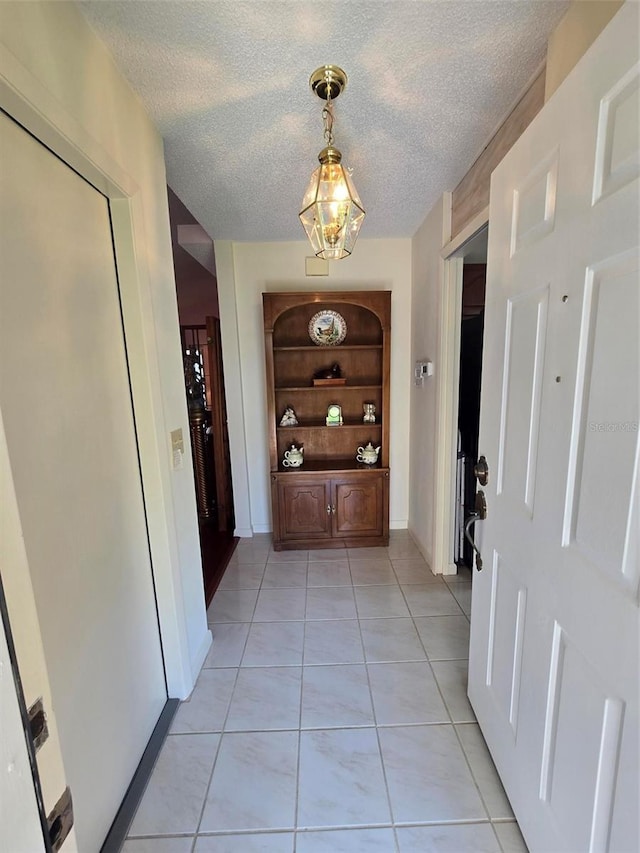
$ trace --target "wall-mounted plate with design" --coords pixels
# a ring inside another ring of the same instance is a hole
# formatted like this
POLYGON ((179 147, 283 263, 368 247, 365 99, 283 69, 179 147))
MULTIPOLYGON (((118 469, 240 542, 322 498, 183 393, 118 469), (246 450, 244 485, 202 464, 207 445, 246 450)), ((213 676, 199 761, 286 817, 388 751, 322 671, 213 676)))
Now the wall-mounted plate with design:
POLYGON ((346 322, 342 315, 335 311, 329 310, 325 310, 317 313, 313 316, 309 322, 308 328, 309 336, 314 343, 321 346, 336 346, 343 342, 346 336, 347 328, 346 322))

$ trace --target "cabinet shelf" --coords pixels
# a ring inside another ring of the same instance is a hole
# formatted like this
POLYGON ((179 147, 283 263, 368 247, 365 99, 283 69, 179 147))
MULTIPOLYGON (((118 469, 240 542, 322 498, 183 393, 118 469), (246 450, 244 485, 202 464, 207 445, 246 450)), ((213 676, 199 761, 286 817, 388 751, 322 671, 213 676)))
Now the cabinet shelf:
POLYGON ((336 475, 342 472, 367 471, 384 472, 388 472, 389 469, 382 466, 379 461, 372 465, 358 462, 353 458, 347 458, 343 459, 317 460, 305 460, 302 466, 295 468, 285 467, 280 463, 277 470, 279 474, 285 474, 288 476, 301 475, 320 472, 325 473, 330 473, 336 475))
POLYGON ((365 344, 345 345, 344 344, 334 347, 321 347, 313 345, 273 346, 273 352, 314 352, 326 356, 330 353, 337 354, 342 351, 357 351, 382 350, 382 344, 365 344))
POLYGON ((382 386, 379 384, 347 384, 343 385, 332 385, 324 386, 303 385, 305 386, 297 385, 292 386, 284 385, 279 385, 275 387, 275 391, 292 392, 311 391, 315 393, 322 392, 331 392, 333 396, 344 391, 364 391, 380 390, 382 386))
POLYGON ((306 430, 327 430, 332 431, 349 429, 380 430, 382 426, 381 422, 373 423, 365 423, 361 421, 353 421, 345 422, 339 426, 334 425, 328 426, 325 421, 307 421, 294 426, 277 426, 277 432, 296 432, 306 430))

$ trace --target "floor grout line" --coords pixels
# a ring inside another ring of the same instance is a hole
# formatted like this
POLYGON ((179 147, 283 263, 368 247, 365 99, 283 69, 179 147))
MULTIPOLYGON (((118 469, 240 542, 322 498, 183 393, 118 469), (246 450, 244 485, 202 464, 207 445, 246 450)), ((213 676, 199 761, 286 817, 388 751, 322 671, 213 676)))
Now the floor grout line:
MULTIPOLYGON (((394 821, 394 813, 389 786, 388 778, 382 751, 382 747, 379 730, 377 723, 377 715, 368 665, 366 658, 365 644, 360 619, 358 619, 358 628, 364 656, 365 660, 364 664, 367 680, 370 701, 375 725, 376 739, 379 759, 382 771, 390 817, 392 822, 394 821)), ((394 829, 394 844, 397 852, 399 850, 397 837, 394 829)))
POLYGON ((237 684, 241 665, 246 649, 251 631, 250 627, 243 644, 242 652, 235 676, 233 687, 229 695, 229 700, 222 724, 219 738, 209 779, 205 789, 205 794, 196 827, 193 846, 192 850, 195 850, 199 831, 207 804, 210 790, 216 766, 222 745, 225 730, 230 711, 233 698, 237 684))

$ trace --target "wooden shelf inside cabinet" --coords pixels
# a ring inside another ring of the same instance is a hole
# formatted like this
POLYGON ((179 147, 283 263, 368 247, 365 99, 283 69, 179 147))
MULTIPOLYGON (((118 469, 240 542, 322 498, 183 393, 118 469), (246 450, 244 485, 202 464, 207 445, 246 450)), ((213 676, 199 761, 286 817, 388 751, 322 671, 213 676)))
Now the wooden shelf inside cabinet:
POLYGON ((339 426, 334 425, 329 426, 323 421, 309 422, 300 423, 295 426, 278 426, 276 430, 280 433, 288 432, 292 434, 299 431, 306 430, 326 430, 330 431, 355 429, 374 430, 379 430, 383 427, 381 423, 365 423, 358 421, 345 422, 339 426))
POLYGON ((287 475, 323 472, 335 475, 345 472, 384 472, 388 475, 388 468, 384 468, 379 462, 372 464, 357 462, 355 458, 341 458, 343 459, 319 460, 305 460, 302 466, 295 468, 284 467, 281 463, 278 467, 279 472, 287 475))
POLYGON ((388 544, 390 360, 391 292, 369 291, 263 293, 263 303, 269 435, 269 454, 273 520, 273 549, 356 547, 360 545, 381 545, 388 544), (309 323, 318 312, 340 313, 347 333, 342 343, 334 346, 318 346, 309 335, 309 323), (312 377, 329 368, 338 362, 345 385, 313 385, 312 377), (381 447, 377 464, 371 466, 356 461, 357 448, 370 442, 381 447), (298 468, 283 467, 283 455, 293 443, 304 448, 304 464, 298 468), (339 404, 345 422, 340 426, 326 426, 327 405, 339 404), (294 426, 279 426, 285 408, 292 406, 299 422, 294 426), (376 423, 363 422, 363 405, 375 405, 376 423))
POLYGON ((346 383, 345 385, 327 386, 300 385, 296 386, 276 386, 274 391, 281 392, 297 392, 301 391, 324 392, 333 392, 333 394, 340 393, 345 390, 350 391, 372 391, 379 390, 383 387, 379 384, 363 384, 359 385, 346 383))
POLYGON ((361 344, 357 345, 341 345, 334 347, 320 347, 311 345, 293 346, 273 346, 273 352, 310 352, 317 353, 324 356, 328 356, 333 353, 337 354, 346 351, 355 351, 382 350, 382 344, 361 344))

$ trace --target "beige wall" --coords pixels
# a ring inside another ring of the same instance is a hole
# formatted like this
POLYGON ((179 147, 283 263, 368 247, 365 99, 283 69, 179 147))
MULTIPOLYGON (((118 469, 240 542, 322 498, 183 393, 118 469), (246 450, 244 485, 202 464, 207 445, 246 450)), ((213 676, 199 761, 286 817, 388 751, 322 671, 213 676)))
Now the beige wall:
POLYGON ((188 458, 183 471, 170 468, 168 432, 180 426, 188 437, 168 216, 162 140, 107 51, 72 3, 5 3, 0 4, 0 105, 112 198, 112 212, 151 544, 170 695, 183 697, 189 693, 210 644, 203 595, 193 480, 188 458))
POLYGON ((443 275, 443 262, 440 256, 443 239, 444 204, 442 198, 432 209, 412 239, 412 307, 411 362, 429 360, 434 362, 434 375, 424 379, 421 386, 411 385, 410 449, 409 512, 409 530, 427 561, 433 568, 433 519, 436 469, 435 448, 438 380, 441 366, 438 362, 438 326, 443 275))
POLYGON ((548 42, 545 89, 545 100, 548 100, 596 38, 623 4, 623 0, 575 0, 552 34, 548 42))
POLYGON ((392 291, 390 499, 390 524, 392 528, 406 528, 408 516, 409 447, 409 395, 411 379, 410 345, 411 303, 411 240, 372 240, 360 239, 351 258, 329 264, 329 275, 325 277, 305 277, 305 259, 310 253, 307 242, 215 244, 223 343, 236 511, 237 533, 244 535, 271 530, 268 445, 266 414, 264 344, 261 295, 263 291, 298 290, 351 290, 384 289, 392 291), (236 364, 232 363, 234 351, 238 354, 236 364))

